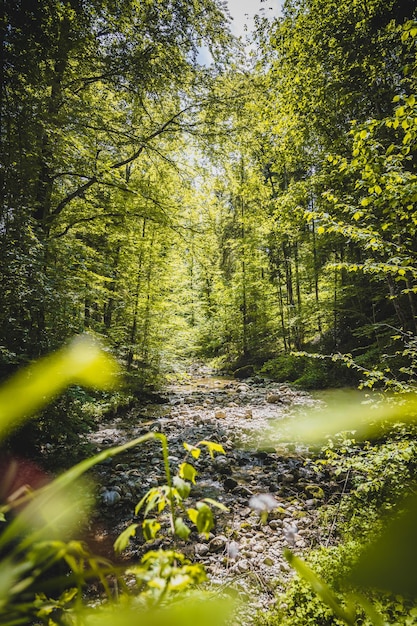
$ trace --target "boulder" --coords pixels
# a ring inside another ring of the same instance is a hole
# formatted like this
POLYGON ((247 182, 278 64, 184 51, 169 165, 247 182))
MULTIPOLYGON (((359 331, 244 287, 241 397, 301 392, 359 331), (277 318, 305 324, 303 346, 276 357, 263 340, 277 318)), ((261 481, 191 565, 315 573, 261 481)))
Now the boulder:
POLYGON ((254 373, 254 369, 253 365, 246 365, 242 367, 237 369, 233 372, 234 378, 241 380, 248 378, 250 378, 254 373))

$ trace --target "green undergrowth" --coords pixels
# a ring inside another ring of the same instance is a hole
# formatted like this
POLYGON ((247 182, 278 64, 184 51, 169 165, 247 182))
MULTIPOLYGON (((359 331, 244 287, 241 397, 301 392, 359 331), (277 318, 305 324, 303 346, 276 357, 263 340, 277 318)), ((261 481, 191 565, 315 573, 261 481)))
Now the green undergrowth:
MULTIPOLYGON (((365 626, 374 626, 377 622, 373 614, 373 610, 383 619, 382 624, 393 626, 417 624, 417 610, 412 600, 407 600, 401 597, 375 592, 359 595, 356 590, 345 582, 351 568, 357 559, 363 543, 357 539, 346 541, 338 545, 311 551, 305 559, 306 564, 310 566, 319 579, 331 589, 341 607, 354 608, 355 614, 355 624, 365 626)), ((283 591, 278 593, 274 608, 269 613, 259 613, 256 619, 257 626, 304 626, 308 624, 320 624, 320 626, 343 626, 345 622, 337 618, 331 608, 327 606, 313 589, 310 582, 296 574, 291 580, 278 581, 278 585, 283 591)))
POLYGON ((300 355, 288 353, 280 355, 264 363, 258 372, 260 376, 265 376, 270 379, 279 382, 290 382, 302 388, 310 390, 327 388, 332 387, 356 386, 359 380, 355 372, 349 370, 341 364, 323 360, 312 359, 307 355, 300 355))
MULTIPOLYGON (((403 516, 410 514, 414 524, 414 506, 410 501, 416 492, 417 448, 416 426, 412 424, 394 423, 387 429, 380 427, 379 434, 369 441, 356 437, 353 430, 330 435, 306 462, 316 474, 318 483, 330 481, 339 486, 318 510, 321 546, 304 554, 301 570, 289 580, 276 580, 278 590, 275 607, 268 613, 258 615, 257 626, 303 626, 308 623, 329 626, 349 623, 367 626, 406 625, 417 624, 416 602, 412 595, 382 592, 366 586, 358 593, 359 586, 351 583, 351 573, 357 563, 360 570, 363 566, 364 552, 379 536, 378 553, 383 562, 385 548, 388 562, 392 561, 392 567, 405 572, 415 564, 402 563, 402 549, 413 559, 415 543, 410 537, 408 545, 402 545, 401 531, 396 533, 397 524, 403 524, 403 516), (337 611, 340 609, 353 616, 352 621, 339 619, 337 611), (333 601, 339 603, 335 610, 330 607, 333 601), (307 565, 307 574, 302 570, 307 565)), ((376 557, 373 551, 369 559, 370 565, 376 557)))

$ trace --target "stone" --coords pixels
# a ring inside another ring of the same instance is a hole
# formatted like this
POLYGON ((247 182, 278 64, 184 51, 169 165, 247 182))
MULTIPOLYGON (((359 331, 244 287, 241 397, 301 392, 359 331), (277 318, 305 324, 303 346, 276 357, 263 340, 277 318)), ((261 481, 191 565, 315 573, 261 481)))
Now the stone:
POLYGON ((208 545, 206 544, 201 543, 197 543, 194 547, 194 551, 197 556, 203 556, 209 553, 210 549, 208 545))
POLYGON ((221 535, 214 537, 210 542, 208 546, 210 552, 219 552, 225 549, 227 543, 227 539, 224 535, 221 535))
POLYGON ((247 559, 242 559, 238 561, 237 565, 237 569, 241 572, 243 573, 248 571, 251 568, 247 559))
POLYGON ((277 404, 281 402, 282 401, 282 397, 276 393, 269 393, 266 398, 266 402, 272 404, 277 404))
POLYGON ((289 473, 288 473, 281 475, 281 480, 286 484, 294 483, 295 482, 295 478, 293 474, 289 473))
POLYGON ((277 530, 282 528, 282 520, 274 519, 269 521, 269 527, 273 530, 277 530))
POLYGON ((215 418, 220 419, 225 419, 226 417, 226 412, 222 410, 216 410, 215 413, 215 418))
POLYGON ((121 500, 121 496, 119 492, 115 490, 105 490, 101 495, 103 501, 106 505, 111 506, 112 506, 121 500))
POLYGON ((223 483, 223 486, 226 491, 231 491, 234 489, 238 486, 238 482, 234 479, 229 477, 230 478, 226 478, 223 483))
POLYGON ((235 370, 233 374, 235 378, 240 380, 250 378, 254 373, 254 369, 253 365, 247 365, 242 367, 235 370))

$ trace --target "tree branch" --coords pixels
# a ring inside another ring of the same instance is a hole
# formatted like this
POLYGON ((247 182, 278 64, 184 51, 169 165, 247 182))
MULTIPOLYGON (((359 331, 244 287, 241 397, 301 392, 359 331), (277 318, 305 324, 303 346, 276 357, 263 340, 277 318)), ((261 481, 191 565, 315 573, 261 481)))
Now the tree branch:
MULTIPOLYGON (((182 109, 172 116, 164 123, 152 133, 142 141, 142 145, 128 157, 114 163, 110 166, 110 170, 115 170, 131 163, 139 158, 146 146, 146 144, 165 132, 180 117, 186 112, 196 107, 201 106, 201 104, 192 104, 182 109)), ((88 179, 87 182, 82 185, 69 194, 59 202, 55 209, 51 212, 50 221, 57 217, 70 202, 76 198, 82 196, 89 188, 98 183, 102 183, 97 174, 88 179)))

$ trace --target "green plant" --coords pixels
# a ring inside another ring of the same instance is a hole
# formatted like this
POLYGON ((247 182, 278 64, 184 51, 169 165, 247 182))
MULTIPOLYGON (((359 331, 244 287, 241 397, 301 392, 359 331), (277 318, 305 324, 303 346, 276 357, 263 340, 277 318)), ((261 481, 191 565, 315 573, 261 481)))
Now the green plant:
POLYGON ((324 457, 318 464, 331 464, 334 471, 351 472, 356 502, 356 517, 363 517, 369 526, 365 541, 357 542, 353 551, 351 542, 345 544, 350 561, 337 581, 338 593, 337 597, 331 586, 302 560, 290 551, 286 551, 285 556, 301 577, 331 610, 338 620, 351 625, 356 624, 360 615, 367 615, 364 623, 378 626, 387 623, 384 619, 404 619, 400 623, 412 624, 416 615, 415 600, 417 596, 417 572, 415 566, 417 555, 417 543, 415 539, 415 528, 417 524, 417 505, 413 468, 417 459, 414 437, 405 438, 406 424, 416 424, 417 398, 414 394, 371 402, 359 393, 342 403, 340 394, 336 403, 309 415, 307 419, 293 420, 276 428, 281 433, 275 440, 293 440, 316 444, 327 440, 324 457), (376 497, 380 500, 385 516, 381 519, 368 514, 376 497), (376 438, 381 445, 367 443, 367 438, 376 438), (349 449, 356 449, 357 454, 344 456, 349 449), (357 441, 362 441, 362 455, 357 441))
MULTIPOLYGON (((145 601, 150 594, 153 602, 143 602, 142 623, 151 623, 155 616, 144 609, 150 605, 157 604, 171 591, 178 592, 204 579, 204 572, 200 566, 191 564, 182 555, 173 552, 149 553, 138 567, 131 570, 137 583, 136 593, 130 593, 120 570, 107 561, 93 555, 84 544, 71 538, 72 533, 87 516, 91 502, 87 485, 79 481, 92 467, 139 444, 155 439, 162 442, 168 483, 173 490, 170 479, 166 438, 158 433, 148 433, 143 436, 82 461, 36 491, 26 490, 15 494, 12 500, 4 502, 0 507, 0 622, 6 626, 22 626, 30 623, 67 626, 71 624, 134 624, 137 619, 137 605, 134 600, 136 594, 145 601), (115 618, 113 608, 90 609, 84 604, 82 589, 91 579, 100 579, 111 606, 117 602, 111 591, 107 576, 117 581, 124 593, 115 618)), ((66 348, 18 373, 0 390, 0 437, 10 433, 14 426, 21 423, 69 384, 84 384, 105 388, 113 386, 117 379, 118 365, 88 337, 77 338, 66 348)), ((200 611, 200 604, 183 602, 180 610, 182 623, 191 625, 193 616, 200 611)), ((168 605, 159 623, 175 623, 177 608, 168 605)), ((210 604, 212 611, 221 611, 222 620, 227 618, 228 603, 210 604)), ((217 444, 202 442, 212 453, 217 444)), ((190 470, 183 467, 184 481, 190 470)), ((172 505, 173 492, 168 497, 172 505)), ((197 454, 190 445, 191 453, 197 454)))
POLYGON ((141 600, 145 606, 159 606, 168 595, 171 597, 205 581, 206 577, 205 569, 201 564, 193 563, 181 553, 170 550, 160 550, 156 551, 148 551, 143 557, 139 565, 129 567, 125 574, 134 576, 141 600))
MULTIPOLYGON (((185 540, 189 537, 191 530, 184 521, 183 514, 194 525, 199 533, 208 536, 214 525, 214 519, 211 506, 227 511, 226 507, 221 503, 210 498, 205 498, 197 502, 195 507, 186 507, 185 502, 190 494, 192 484, 195 484, 197 472, 194 466, 186 461, 180 464, 177 475, 171 481, 171 476, 168 458, 168 445, 166 437, 162 434, 156 434, 155 437, 161 440, 167 484, 152 488, 144 495, 135 508, 136 516, 144 508, 144 519, 142 523, 142 533, 145 541, 153 541, 162 528, 161 523, 168 522, 168 528, 164 531, 185 540), (166 511, 168 516, 160 522, 161 514, 166 511), (157 517, 147 517, 150 512, 155 512, 157 517)), ((225 454, 223 447, 218 443, 202 440, 195 445, 183 444, 188 456, 189 454, 196 459, 200 456, 202 448, 206 448, 213 459, 214 452, 225 454)), ((130 525, 118 538, 115 543, 115 552, 120 552, 126 548, 131 537, 135 535, 139 524, 135 523, 130 525)))

